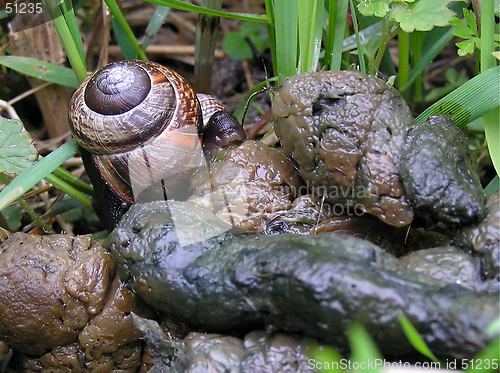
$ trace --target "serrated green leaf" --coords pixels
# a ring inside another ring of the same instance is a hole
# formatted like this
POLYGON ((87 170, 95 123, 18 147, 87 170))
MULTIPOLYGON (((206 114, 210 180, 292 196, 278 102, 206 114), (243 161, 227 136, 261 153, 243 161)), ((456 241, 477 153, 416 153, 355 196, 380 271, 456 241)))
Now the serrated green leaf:
POLYGON ((23 125, 19 120, 0 117, 0 172, 4 172, 17 174, 34 163, 38 155, 31 138, 28 132, 24 131, 23 125))
POLYGON ((358 9, 360 13, 366 16, 371 16, 384 17, 389 11, 389 0, 358 0, 359 2, 358 9))
MULTIPOLYGON (((422 31, 428 31, 437 26, 447 26, 455 13, 446 7, 452 0, 417 0, 412 3, 394 3, 391 12, 391 18, 400 24, 401 29, 409 34, 415 30, 422 31)), ((458 0, 462 2, 466 0, 458 0)))
POLYGON ((463 10, 464 14, 464 17, 466 21, 468 26, 471 30, 472 31, 473 35, 478 35, 478 30, 475 15, 473 11, 470 11, 466 9, 463 10))
POLYGON ((69 68, 51 63, 38 60, 33 58, 14 56, 0 56, 0 64, 23 74, 60 85, 76 88, 80 85, 73 70, 69 68))
POLYGON ((457 29, 452 32, 455 36, 465 39, 467 39, 475 35, 474 33, 469 26, 464 23, 463 21, 456 17, 453 17, 450 21, 450 25, 457 29))

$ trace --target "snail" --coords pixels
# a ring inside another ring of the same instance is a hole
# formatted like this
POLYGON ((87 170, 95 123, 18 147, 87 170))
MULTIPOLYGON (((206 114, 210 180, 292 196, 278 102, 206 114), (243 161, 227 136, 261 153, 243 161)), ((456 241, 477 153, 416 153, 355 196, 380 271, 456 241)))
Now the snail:
POLYGON ((83 150, 82 157, 99 199, 93 203, 98 215, 110 229, 115 224, 130 204, 159 199, 184 198, 189 188, 189 179, 195 170, 206 165, 204 151, 241 141, 246 138, 244 129, 231 114, 227 112, 222 104, 209 96, 201 96, 201 105, 195 93, 184 78, 173 70, 152 62, 136 61, 119 61, 108 65, 85 79, 70 100, 69 120, 72 133, 83 150), (202 106, 211 114, 203 116, 202 106))

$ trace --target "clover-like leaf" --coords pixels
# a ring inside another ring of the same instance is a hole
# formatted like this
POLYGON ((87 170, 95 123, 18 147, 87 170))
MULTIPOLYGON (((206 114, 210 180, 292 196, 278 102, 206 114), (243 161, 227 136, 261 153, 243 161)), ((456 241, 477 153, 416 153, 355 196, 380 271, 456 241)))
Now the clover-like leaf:
POLYGON ((366 16, 373 16, 382 17, 386 15, 389 11, 389 0, 358 0, 359 2, 358 9, 360 13, 366 16))
POLYGON ((26 168, 32 165, 37 158, 37 151, 33 145, 33 143, 29 133, 24 130, 23 125, 19 120, 11 119, 0 117, 0 172, 14 173, 17 174, 26 168))
MULTIPOLYGON (((475 46, 476 47, 481 50, 481 40, 478 34, 478 30, 474 12, 464 9, 464 20, 454 17, 450 20, 450 24, 456 29, 452 33, 453 35, 466 40, 456 43, 456 46, 459 48, 457 52, 458 56, 464 56, 468 54, 472 54, 475 50, 475 46)), ((495 46, 498 46, 499 35, 494 33, 495 46)))
POLYGON ((474 53, 475 47, 477 44, 479 48, 479 40, 478 38, 474 38, 472 39, 464 40, 464 41, 456 43, 456 45, 459 49, 457 50, 457 54, 462 57, 467 55, 470 54, 474 53))
MULTIPOLYGON (((392 5, 390 17, 395 21, 398 22, 402 30, 408 33, 415 31, 413 30, 424 31, 428 31, 437 26, 445 26, 449 25, 450 21, 455 14, 452 10, 448 9, 447 5, 454 0, 417 0, 411 3, 399 2, 392 5)), ((461 2, 466 0, 457 0, 461 2)))
POLYGON ((474 36, 478 37, 477 36, 477 28, 476 30, 472 30, 470 26, 463 21, 458 18, 459 17, 453 17, 450 21, 450 25, 454 27, 456 29, 451 33, 454 35, 463 39, 468 39, 474 36))

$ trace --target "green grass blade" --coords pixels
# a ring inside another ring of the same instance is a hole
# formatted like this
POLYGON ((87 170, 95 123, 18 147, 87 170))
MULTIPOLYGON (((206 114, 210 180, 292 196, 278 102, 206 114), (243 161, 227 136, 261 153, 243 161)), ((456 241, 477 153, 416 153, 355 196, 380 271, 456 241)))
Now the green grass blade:
POLYGON ((58 178, 67 183, 68 183, 78 190, 90 196, 94 195, 93 194, 93 188, 89 185, 78 178, 64 168, 59 167, 53 171, 53 175, 58 178))
POLYGON ((408 319, 403 313, 399 313, 398 319, 403 330, 407 338, 414 348, 423 355, 435 362, 440 362, 431 351, 426 344, 417 331, 408 319))
MULTIPOLYGON (((367 27, 359 32, 359 38, 362 46, 368 43, 373 36, 382 34, 382 23, 381 21, 367 27)), ((351 35, 344 39, 342 49, 340 53, 353 50, 357 48, 357 44, 356 35, 351 35)))
POLYGON ((343 357, 334 347, 328 346, 320 346, 314 350, 313 355, 313 359, 310 360, 316 370, 311 370, 311 372, 316 371, 320 373, 326 372, 333 373, 341 373, 346 371, 342 367, 342 361, 343 357))
POLYGON ((496 175, 492 180, 484 189, 484 195, 487 196, 497 191, 500 187, 500 179, 498 175, 496 175))
MULTIPOLYGON (((34 222, 43 228, 45 232, 53 233, 53 230, 45 223, 43 218, 39 217, 27 202, 21 197, 20 196, 17 200, 18 203, 25 212, 32 218, 34 222)), ((1 172, 0 173, 0 182, 6 185, 10 184, 9 183, 9 180, 5 174, 1 172)))
POLYGON ((337 9, 338 7, 337 0, 330 0, 328 3, 328 23, 326 31, 325 50, 324 52, 323 65, 326 69, 326 70, 330 70, 333 62, 333 54, 334 42, 335 30, 337 15, 337 9))
POLYGON ((274 22, 275 26, 276 48, 276 60, 277 71, 274 72, 278 77, 279 84, 283 83, 286 77, 295 75, 297 73, 298 59, 297 41, 298 39, 298 10, 296 0, 274 0, 275 12, 275 18, 274 22))
POLYGON ((59 5, 62 1, 57 2, 54 0, 44 0, 45 5, 52 19, 52 20, 67 56, 79 82, 83 81, 87 75, 85 60, 81 58, 81 53, 78 46, 75 41, 68 25, 62 13, 62 11, 59 5))
POLYGON ((452 30, 454 29, 450 27, 436 42, 428 45, 424 48, 425 51, 420 60, 411 70, 408 78, 408 82, 404 86, 400 88, 400 91, 403 92, 407 90, 415 80, 425 69, 436 57, 449 42, 453 37, 452 30))
POLYGON ((55 187, 59 190, 62 191, 71 197, 90 209, 93 209, 91 199, 87 196, 72 186, 68 183, 60 179, 52 174, 48 174, 44 179, 55 187))
POLYGON ((141 44, 143 51, 149 46, 153 39, 157 34, 164 22, 169 12, 170 8, 165 6, 158 5, 152 17, 149 22, 147 27, 143 38, 141 44))
POLYGON ((123 30, 123 31, 137 53, 138 57, 142 60, 148 60, 146 55, 140 46, 136 38, 126 20, 118 6, 115 0, 105 0, 106 4, 110 10, 111 13, 123 30))
POLYGON ((267 30, 270 49, 272 57, 273 65, 273 73, 275 74, 277 70, 276 61, 276 41, 275 26, 274 22, 275 18, 274 5, 274 0, 265 0, 266 12, 267 17, 269 21, 267 24, 267 30))
POLYGON ((133 44, 128 37, 125 32, 125 31, 115 17, 112 17, 112 27, 118 43, 125 59, 130 60, 135 60, 138 58, 138 54, 133 44))
POLYGON ((21 172, 9 185, 4 188, 0 194, 0 210, 1 210, 28 191, 42 179, 52 172, 64 162, 77 153, 78 147, 76 140, 72 139, 32 166, 21 172))
POLYGON ((74 11, 73 5, 70 0, 65 0, 60 4, 62 13, 69 30, 75 45, 80 55, 80 59, 85 62, 85 57, 82 40, 79 28, 76 19, 74 11))
POLYGON ((500 342, 500 338, 496 338, 496 339, 489 343, 487 347, 480 352, 472 359, 462 361, 462 368, 468 373, 489 373, 498 372, 499 360, 500 342))
POLYGON ((496 66, 478 75, 456 89, 421 113, 415 120, 415 123, 420 123, 425 121, 429 115, 433 115, 442 114, 449 115, 457 127, 462 127, 486 113, 499 107, 500 101, 499 97, 500 77, 500 67, 496 66))
POLYGON ((351 353, 350 360, 352 364, 357 363, 361 367, 366 367, 362 371, 371 372, 378 372, 377 366, 372 368, 366 363, 369 362, 379 361, 383 358, 375 343, 370 335, 363 326, 363 325, 358 322, 353 322, 347 326, 347 334, 351 353))
POLYGON ((298 33, 299 51, 299 68, 298 72, 316 71, 318 65, 322 34, 322 29, 324 10, 324 0, 297 0, 298 18, 298 29, 301 31, 298 33))
MULTIPOLYGON (((409 71, 410 47, 410 37, 408 33, 401 31, 398 35, 398 57, 399 61, 398 70, 398 80, 397 78, 398 89, 405 85, 408 81, 409 71)), ((405 99, 409 99, 406 96, 405 99)))
POLYGON ((178 0, 144 0, 147 2, 164 6, 167 6, 171 8, 190 12, 194 12, 204 14, 216 16, 225 18, 242 20, 243 21, 258 22, 262 22, 266 23, 270 22, 266 15, 262 15, 246 13, 234 13, 218 11, 191 4, 178 0))
POLYGON ((27 57, 11 56, 0 56, 0 64, 20 73, 46 81, 65 86, 76 88, 80 85, 73 69, 51 63, 27 57))
MULTIPOLYGON (((500 121, 500 111, 498 107, 496 109, 484 114, 484 120, 485 134, 490 155, 493 164, 498 176, 500 173, 500 129, 499 125, 500 121)), ((498 94, 497 96, 497 103, 498 101, 498 94)))
POLYGON ((357 48, 358 52, 359 64, 359 70, 365 73, 367 73, 368 72, 362 45, 361 42, 359 34, 357 18, 356 11, 353 0, 350 0, 351 13, 353 24, 354 32, 355 30, 357 48))
MULTIPOLYGON (((483 0, 481 8, 481 68, 482 74, 497 65, 497 61, 491 53, 495 51, 494 37, 495 29, 495 23, 494 0, 483 0)), ((484 120, 485 134, 491 159, 498 175, 500 172, 500 131, 499 127, 500 117, 500 111, 498 108, 485 114, 483 118, 484 120)), ((497 88, 497 95, 496 99, 499 99, 498 85, 497 88)))

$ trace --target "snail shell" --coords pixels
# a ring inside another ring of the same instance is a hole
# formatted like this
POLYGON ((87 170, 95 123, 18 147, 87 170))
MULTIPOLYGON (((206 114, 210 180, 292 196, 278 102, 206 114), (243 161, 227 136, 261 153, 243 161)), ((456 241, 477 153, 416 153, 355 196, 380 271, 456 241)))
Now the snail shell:
POLYGON ((201 143, 202 120, 200 106, 195 93, 184 78, 172 70, 152 62, 134 61, 120 61, 109 65, 87 78, 73 96, 70 104, 69 117, 72 133, 82 147, 91 153, 94 162, 106 183, 121 200, 130 203, 138 202, 137 197, 146 190, 143 199, 159 199, 156 192, 152 192, 151 184, 163 194, 167 193, 194 169, 203 165, 204 159, 201 143))

